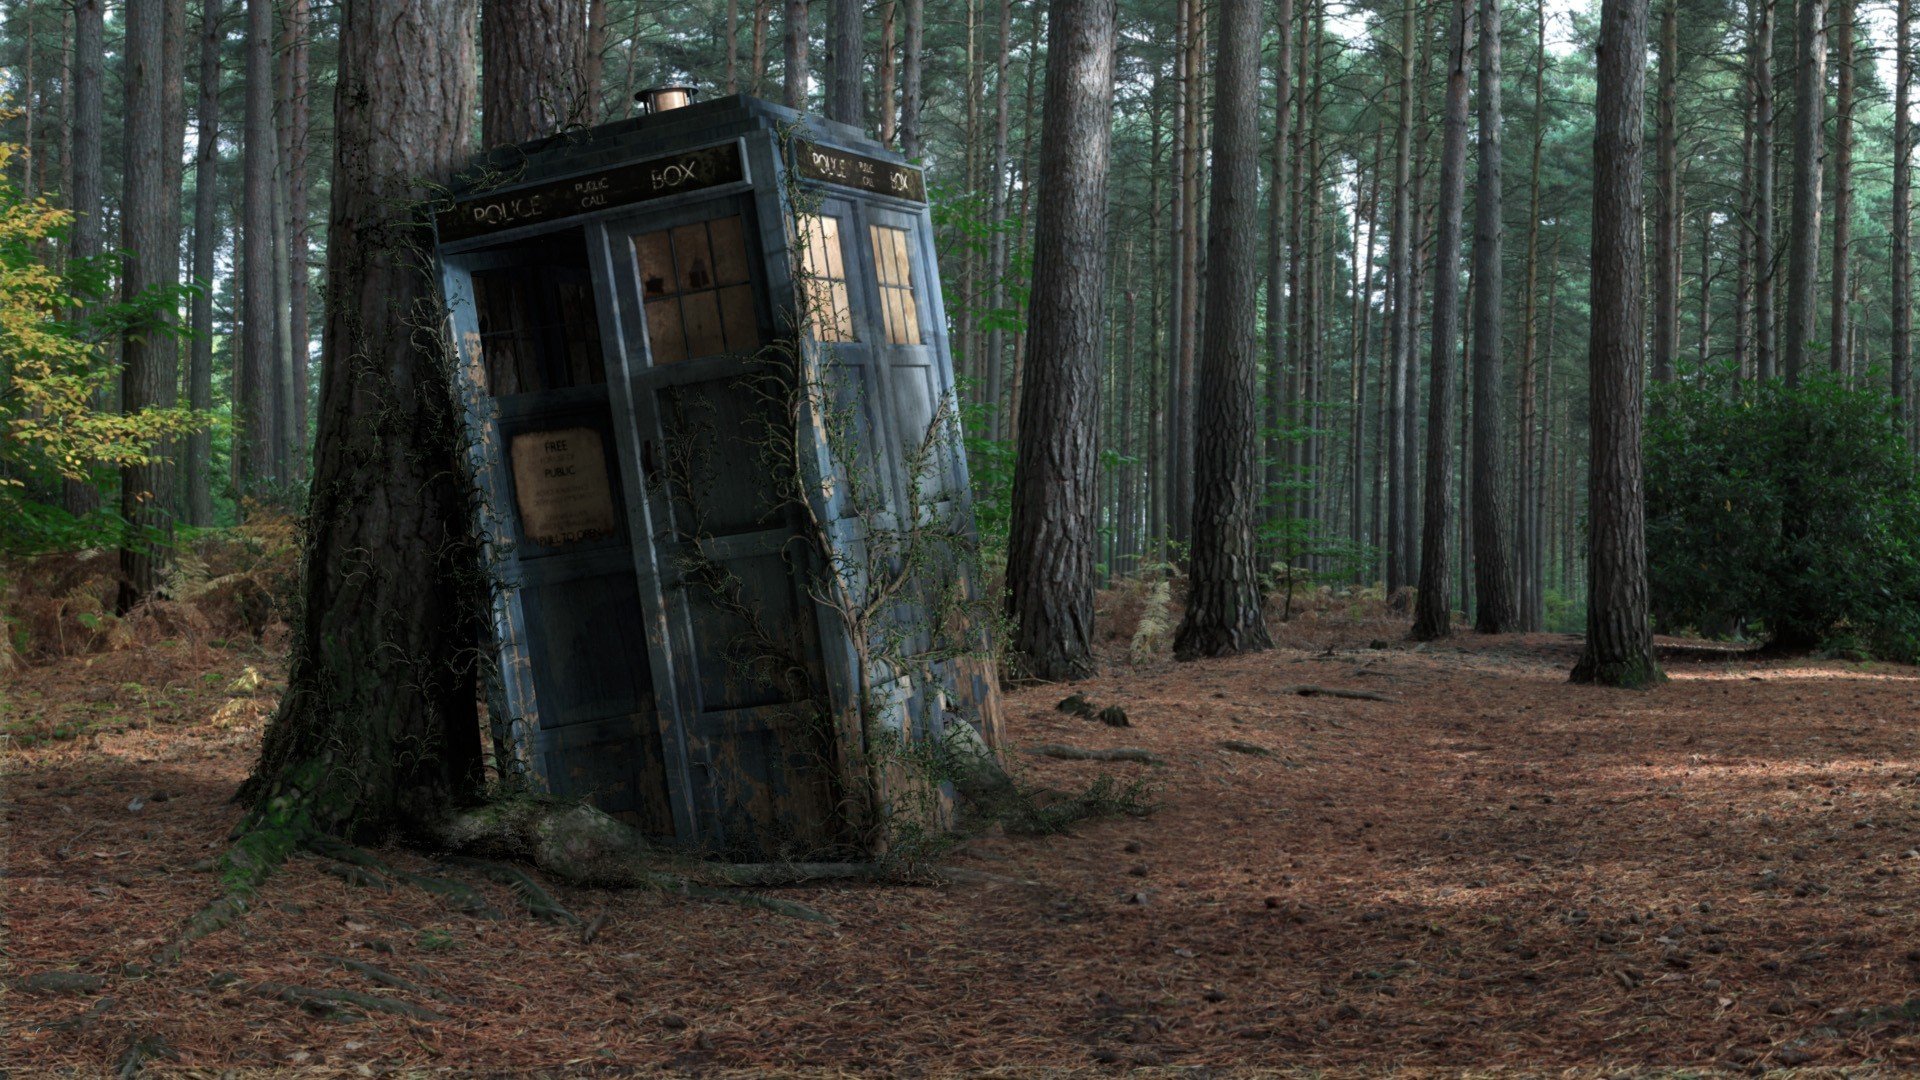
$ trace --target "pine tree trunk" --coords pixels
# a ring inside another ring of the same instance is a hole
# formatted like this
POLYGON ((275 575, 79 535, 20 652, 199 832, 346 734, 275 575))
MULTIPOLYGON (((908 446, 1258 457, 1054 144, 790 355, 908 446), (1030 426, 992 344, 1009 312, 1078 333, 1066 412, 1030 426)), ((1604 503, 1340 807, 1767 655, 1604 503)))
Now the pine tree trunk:
POLYGON ((876 95, 879 120, 879 139, 883 145, 892 146, 896 140, 898 114, 895 97, 895 43, 897 0, 884 0, 881 4, 881 35, 876 95))
MULTIPOLYGON (((579 112, 579 122, 591 125, 608 119, 604 112, 604 79, 605 57, 608 41, 608 0, 589 0, 587 12, 587 32, 584 53, 585 69, 583 75, 584 101, 579 112)), ((729 47, 730 53, 729 82, 732 93, 732 43, 736 38, 730 21, 729 47)))
POLYGON ((1004 438, 1011 434, 1011 402, 1007 377, 1006 336, 1001 313, 1007 303, 1008 240, 1006 236, 1011 165, 1008 156, 1010 129, 1010 97, 1007 77, 1011 42, 1011 0, 1001 0, 999 49, 996 61, 996 123, 992 151, 988 265, 989 313, 993 321, 988 332, 984 354, 986 394, 994 409, 994 438, 1004 438))
POLYGON ((1100 334, 1106 248, 1105 212, 1111 138, 1117 0, 1051 0, 1048 34, 1046 108, 1041 146, 1040 200, 1036 233, 1027 367, 1031 401, 1019 418, 1018 444, 1024 448, 1014 478, 1008 561, 1008 614, 1017 620, 1014 649, 1031 677, 1047 680, 1076 679, 1092 673, 1095 525, 1098 468, 1093 433, 1099 412, 1100 334))
POLYGON ((1266 350, 1268 355, 1266 376, 1267 428, 1265 484, 1269 523, 1277 526, 1285 515, 1287 483, 1285 464, 1290 442, 1282 435, 1287 404, 1286 377, 1288 362, 1288 341, 1283 313, 1287 308, 1286 268, 1289 262, 1288 237, 1284 224, 1284 210, 1290 204, 1289 159, 1293 0, 1278 0, 1275 21, 1277 40, 1274 63, 1275 93, 1275 123, 1271 154, 1268 218, 1268 270, 1266 288, 1266 350))
POLYGON ((1912 0, 1896 0, 1896 72, 1892 208, 1893 308, 1891 385, 1900 431, 1911 436, 1914 411, 1912 403, 1912 238, 1911 209, 1913 126, 1909 121, 1913 75, 1911 24, 1912 0))
POLYGON ((1220 0, 1208 243, 1208 286, 1198 386, 1193 530, 1186 608, 1173 645, 1177 659, 1232 655, 1270 646, 1264 619, 1255 530, 1259 504, 1256 317, 1257 263, 1259 0, 1220 0))
POLYGON ((1544 575, 1537 538, 1541 528, 1540 480, 1544 464, 1541 444, 1537 436, 1540 413, 1539 403, 1538 306, 1541 199, 1541 168, 1544 139, 1544 84, 1548 55, 1545 46, 1546 0, 1538 0, 1536 7, 1536 60, 1534 74, 1523 323, 1519 427, 1517 542, 1517 597, 1515 630, 1538 633, 1544 622, 1544 575))
POLYGON ((1501 57, 1499 0, 1480 0, 1478 67, 1478 132, 1473 287, 1475 292, 1473 312, 1472 529, 1476 631, 1501 634, 1515 628, 1516 621, 1506 464, 1505 405, 1506 380, 1503 350, 1503 311, 1506 300, 1502 274, 1501 57))
POLYGON ((516 144, 553 135, 570 126, 591 123, 586 75, 586 0, 482 0, 481 38, 482 102, 482 144, 488 148, 516 144))
POLYGON ((1825 36, 1826 0, 1800 0, 1796 40, 1797 51, 1794 111, 1793 182, 1788 253, 1788 291, 1782 371, 1788 385, 1796 385, 1806 365, 1816 329, 1816 290, 1819 256, 1822 169, 1821 162, 1826 57, 1825 36))
POLYGON ((274 478, 275 447, 280 439, 275 402, 276 368, 273 236, 275 226, 273 189, 277 151, 273 125, 272 28, 272 0, 246 0, 247 32, 244 79, 245 97, 242 214, 242 293, 241 338, 235 375, 234 485, 237 497, 259 497, 274 478))
MULTIPOLYGON (((72 87, 72 120, 68 140, 70 147, 69 207, 75 215, 68 237, 68 263, 94 258, 104 251, 105 222, 102 157, 105 37, 104 26, 104 0, 75 0, 72 87)), ((70 514, 83 515, 98 509, 101 499, 94 485, 70 480, 63 483, 63 506, 70 514)), ((83 306, 77 314, 84 320, 91 307, 83 306)), ((106 401, 99 400, 95 407, 105 407, 106 401)))
POLYGON ((903 151, 910 159, 918 159, 922 154, 922 132, 921 125, 924 48, 924 0, 904 0, 904 34, 901 77, 900 134, 903 151))
POLYGON ((784 26, 784 102, 788 107, 804 110, 807 106, 810 74, 809 69, 809 56, 808 0, 786 0, 784 26))
MULTIPOLYGON (((726 67, 726 94, 731 95, 739 93, 739 81, 738 68, 739 0, 728 0, 726 10, 724 51, 726 67)), ((596 10, 600 10, 605 0, 592 0, 596 10)))
POLYGON ((1756 120, 1754 210, 1753 218, 1755 281, 1754 321, 1755 345, 1755 377, 1760 380, 1770 380, 1779 374, 1775 305, 1777 286, 1775 274, 1774 142, 1775 126, 1773 61, 1776 0, 1759 0, 1759 20, 1754 42, 1754 77, 1756 120))
POLYGON ((1653 380, 1663 382, 1673 379, 1678 349, 1678 326, 1680 262, 1679 247, 1680 216, 1676 121, 1678 54, 1678 0, 1667 0, 1662 10, 1659 55, 1659 92, 1656 121, 1657 133, 1656 162, 1658 190, 1652 308, 1654 325, 1652 343, 1651 371, 1653 380))
POLYGON ((771 14, 774 0, 755 0, 752 40, 752 76, 751 93, 757 96, 763 93, 766 76, 766 47, 770 32, 771 14))
MULTIPOLYGON (((121 302, 134 303, 150 290, 166 289, 176 266, 174 239, 166 235, 168 194, 164 182, 168 132, 163 71, 165 48, 179 48, 178 38, 168 42, 165 28, 167 0, 127 0, 124 9, 126 44, 122 60, 122 84, 124 88, 123 189, 120 206, 121 302)), ((119 554, 120 580, 116 608, 123 613, 156 595, 166 572, 162 547, 170 538, 172 501, 170 466, 164 457, 152 463, 122 467, 120 510, 128 529, 119 554)), ((149 308, 123 329, 121 349, 121 402, 128 416, 148 407, 167 407, 176 403, 177 371, 166 313, 149 308)))
POLYGON ((290 326, 292 401, 289 447, 291 451, 291 480, 304 480, 309 474, 308 434, 311 427, 307 408, 310 397, 310 353, 308 208, 309 78, 309 0, 288 0, 288 42, 285 50, 287 133, 285 146, 287 207, 286 211, 287 231, 288 313, 290 326))
MULTIPOLYGON (((1751 62, 1743 74, 1741 86, 1742 121, 1741 164, 1737 209, 1734 221, 1736 240, 1736 274, 1732 352, 1735 377, 1742 380, 1752 377, 1752 313, 1754 273, 1753 262, 1755 102, 1751 62)), ((1750 14, 1747 28, 1749 54, 1756 24, 1755 17, 1750 14)))
POLYGON ((435 304, 427 208, 430 181, 446 177, 465 155, 472 102, 470 5, 450 0, 348 0, 341 13, 324 334, 315 464, 304 557, 304 602, 294 627, 287 692, 265 736, 261 760, 241 795, 257 807, 280 795, 303 803, 317 829, 368 835, 421 823, 471 788, 478 777, 479 747, 474 674, 469 662, 487 592, 470 532, 469 507, 457 462, 458 424, 448 380, 452 363, 436 324, 416 321, 435 304))
MULTIPOLYGON (((199 411, 212 407, 214 263, 221 239, 217 224, 218 139, 224 0, 203 0, 199 36, 199 92, 196 112, 195 201, 193 219, 192 275, 200 289, 193 298, 190 320, 193 332, 187 382, 189 407, 199 411)), ((188 525, 205 528, 213 523, 210 477, 211 459, 211 434, 204 429, 188 434, 182 468, 186 488, 185 513, 188 525)))
POLYGON ((1848 353, 1850 284, 1849 269, 1851 237, 1854 80, 1854 25, 1853 0, 1834 0, 1833 32, 1836 36, 1837 87, 1833 137, 1833 205, 1834 223, 1829 341, 1829 366, 1836 373, 1844 370, 1848 353))
POLYGON ((861 75, 864 48, 862 0, 831 0, 828 31, 828 56, 826 117, 865 130, 861 75))
POLYGON ((1454 392, 1451 354, 1459 336, 1459 271, 1464 194, 1469 85, 1466 65, 1469 0, 1452 0, 1447 42, 1449 47, 1437 211, 1437 236, 1433 280, 1433 308, 1420 579, 1412 638, 1425 642, 1450 635, 1452 607, 1449 601, 1449 570, 1454 392))
POLYGON ((1394 218, 1391 231, 1389 257, 1393 287, 1392 317, 1389 329, 1387 412, 1387 522, 1386 589, 1390 596, 1396 595, 1411 582, 1410 548, 1404 541, 1411 530, 1407 520, 1409 476, 1405 413, 1409 404, 1409 356, 1414 332, 1413 309, 1413 248, 1416 210, 1412 177, 1415 32, 1416 0, 1403 0, 1400 43, 1400 72, 1394 191, 1394 218))
POLYGON ((1597 65, 1589 337, 1589 419, 1590 439, 1588 608, 1586 642, 1572 681, 1630 687, 1644 686, 1663 679, 1654 657, 1649 611, 1641 454, 1644 341, 1641 330, 1643 101, 1645 88, 1646 8, 1639 0, 1602 0, 1597 65))

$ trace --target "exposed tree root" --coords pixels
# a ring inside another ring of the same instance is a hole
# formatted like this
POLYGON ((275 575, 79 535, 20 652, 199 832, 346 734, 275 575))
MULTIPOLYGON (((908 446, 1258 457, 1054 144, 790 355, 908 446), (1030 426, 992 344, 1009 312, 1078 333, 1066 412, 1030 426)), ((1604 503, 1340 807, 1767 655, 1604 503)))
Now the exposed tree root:
POLYGON ((160 1035, 142 1035, 134 1039, 123 1055, 116 1071, 120 1080, 134 1080, 150 1059, 165 1057, 170 1058, 177 1055, 160 1035))
POLYGON ((1396 699, 1388 695, 1372 691, 1312 685, 1298 685, 1285 688, 1280 692, 1301 696, 1324 696, 1349 699, 1386 702, 1392 702, 1396 699))
POLYGON ((7 978, 4 985, 17 992, 55 994, 80 994, 98 992, 105 982, 102 976, 78 972, 60 971, 50 971, 7 978))
POLYGON ((393 887, 392 882, 383 877, 378 873, 363 867, 337 861, 323 864, 321 868, 323 872, 341 879, 349 884, 359 887, 371 888, 383 892, 391 891, 393 887))
POLYGON ((65 1019, 43 1025, 42 1030, 70 1033, 80 1032, 89 1027, 117 1005, 117 998, 109 995, 101 997, 85 1010, 65 1019))
POLYGON ((446 856, 444 860, 454 865, 474 870, 497 882, 509 885, 527 905, 531 914, 542 920, 575 927, 581 925, 581 920, 565 908, 536 881, 522 870, 512 865, 464 856, 446 856))
POLYGON ((1144 749, 1131 747, 1104 749, 1089 749, 1057 744, 1040 744, 1025 748, 1027 753, 1059 759, 1108 762, 1124 761, 1155 765, 1164 763, 1159 757, 1144 749))
POLYGON ((376 984, 416 995, 454 1004, 461 1003, 461 999, 435 988, 424 986, 368 963, 338 956, 325 956, 328 961, 360 974, 376 984))
POLYGON ((446 1021, 449 1017, 434 1010, 395 999, 353 990, 305 987, 282 983, 264 982, 253 987, 253 992, 262 996, 279 999, 329 1019, 350 1020, 364 1019, 364 1013, 355 1010, 385 1012, 427 1022, 446 1021))
POLYGON ((1221 748, 1233 752, 1255 756, 1272 756, 1273 750, 1258 744, 1236 739, 1226 739, 1217 743, 1221 748))

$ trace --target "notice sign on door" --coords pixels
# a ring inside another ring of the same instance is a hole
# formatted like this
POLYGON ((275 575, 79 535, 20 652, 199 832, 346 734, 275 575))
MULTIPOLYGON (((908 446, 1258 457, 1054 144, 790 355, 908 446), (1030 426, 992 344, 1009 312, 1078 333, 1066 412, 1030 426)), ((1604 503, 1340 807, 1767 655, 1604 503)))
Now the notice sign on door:
POLYGON ((615 530, 614 512, 601 435, 588 427, 519 434, 511 440, 510 455, 522 532, 527 539, 548 548, 611 536, 615 530))

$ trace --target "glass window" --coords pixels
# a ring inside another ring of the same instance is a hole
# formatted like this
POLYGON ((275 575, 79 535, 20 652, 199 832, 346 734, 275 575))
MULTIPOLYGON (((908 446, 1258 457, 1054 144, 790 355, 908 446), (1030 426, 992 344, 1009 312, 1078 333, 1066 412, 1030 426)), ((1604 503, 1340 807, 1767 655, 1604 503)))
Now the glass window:
POLYGON ((873 247, 883 322, 888 345, 916 345, 923 344, 911 273, 911 237, 907 229, 874 224, 869 230, 873 247))
POLYGON ((801 241, 804 253, 804 265, 801 273, 802 297, 807 307, 806 318, 817 339, 824 342, 849 342, 857 340, 850 311, 848 281, 842 253, 839 218, 827 215, 808 215, 801 221, 801 241))
POLYGON ((605 377, 596 305, 582 238, 569 234, 514 245, 506 250, 508 266, 473 273, 472 282, 483 372, 489 394, 499 397, 604 383, 605 377))
POLYGON ((652 362, 658 366, 731 351, 750 351, 761 343, 753 297, 742 217, 737 215, 635 235, 633 244, 640 274, 652 362))

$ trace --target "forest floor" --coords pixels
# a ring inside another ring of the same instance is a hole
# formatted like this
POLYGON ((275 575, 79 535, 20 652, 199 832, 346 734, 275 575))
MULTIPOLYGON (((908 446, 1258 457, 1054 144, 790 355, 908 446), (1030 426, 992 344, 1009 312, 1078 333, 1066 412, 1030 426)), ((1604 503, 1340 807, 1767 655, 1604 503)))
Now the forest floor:
MULTIPOLYGON (((841 884, 772 891, 828 912, 832 926, 655 893, 553 889, 581 917, 606 916, 596 938, 518 914, 492 921, 450 910, 425 891, 358 889, 298 857, 269 881, 253 911, 154 978, 114 976, 117 965, 150 957, 215 890, 200 862, 220 851, 239 812, 227 800, 252 763, 280 670, 261 646, 171 642, 44 663, 4 684, 4 951, 0 1067, 103 1071, 140 1039, 155 1068, 274 1067, 363 1076, 404 1068, 581 1071, 603 1066, 912 1072, 1192 1066, 1605 1068, 1654 1064, 1729 1068, 1920 1063, 1920 674, 1909 668, 1828 660, 1767 660, 1696 645, 1667 660, 1672 682, 1645 694, 1567 685, 1578 642, 1560 634, 1406 645, 1397 622, 1323 617, 1290 624, 1274 652, 1195 664, 1117 662, 1076 690, 1127 710, 1134 726, 1118 730, 1056 711, 1060 688, 1019 690, 1006 701, 1012 745, 1142 746, 1163 764, 1091 764, 1020 755, 1030 776, 1057 787, 1082 787, 1102 770, 1151 783, 1156 813, 1087 823, 1062 836, 979 835, 948 863, 987 872, 979 883, 929 887, 841 884), (352 989, 407 1001, 445 1017, 325 1018, 262 991, 261 983, 352 989), (333 958, 370 963, 419 985, 423 994, 383 989, 333 958), (1300 683, 1374 691, 1387 701, 1297 695, 1300 683), (44 972, 77 972, 61 993, 19 980, 44 972)), ((426 873, 432 860, 394 849, 392 863, 426 873)), ((504 886, 478 885, 503 912, 516 908, 504 886)))

